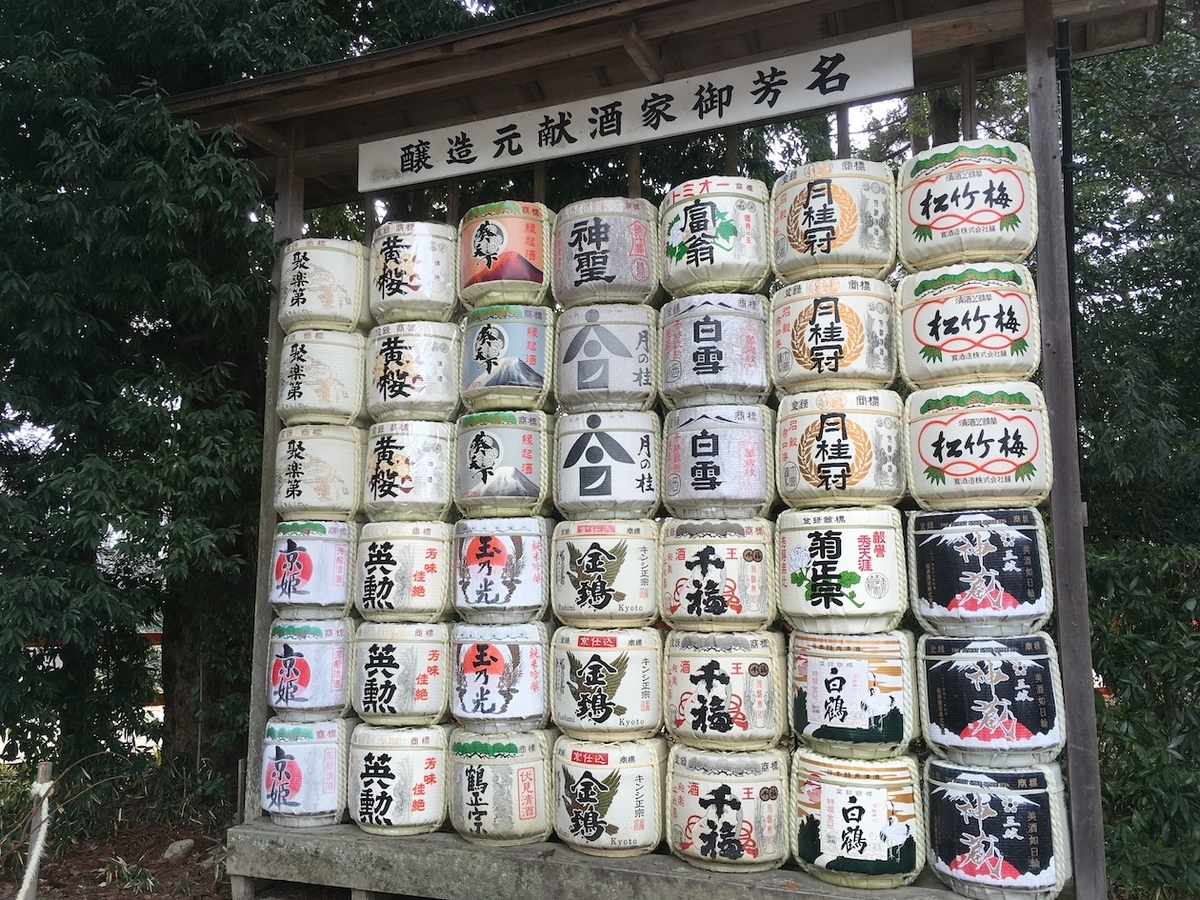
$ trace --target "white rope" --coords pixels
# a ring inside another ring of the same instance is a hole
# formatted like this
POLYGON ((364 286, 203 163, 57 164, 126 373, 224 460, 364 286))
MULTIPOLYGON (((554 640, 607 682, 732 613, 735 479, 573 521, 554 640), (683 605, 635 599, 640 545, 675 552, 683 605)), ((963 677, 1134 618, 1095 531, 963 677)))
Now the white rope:
POLYGON ((40 802, 44 808, 40 827, 35 835, 28 854, 24 876, 17 900, 34 900, 37 892, 37 875, 45 845, 50 823, 50 806, 46 801, 53 789, 54 781, 36 782, 31 785, 30 792, 34 799, 34 810, 40 802))

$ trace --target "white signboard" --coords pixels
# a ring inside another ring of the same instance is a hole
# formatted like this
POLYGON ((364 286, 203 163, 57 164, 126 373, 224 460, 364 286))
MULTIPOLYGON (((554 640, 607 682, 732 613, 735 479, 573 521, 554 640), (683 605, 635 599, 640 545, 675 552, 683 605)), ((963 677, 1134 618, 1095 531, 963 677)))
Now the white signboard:
POLYGON ((807 111, 901 93, 913 87, 912 32, 904 31, 731 69, 559 105, 362 144, 359 149, 359 190, 364 192, 473 176, 562 157, 598 154, 637 144, 772 119, 781 119, 807 111))

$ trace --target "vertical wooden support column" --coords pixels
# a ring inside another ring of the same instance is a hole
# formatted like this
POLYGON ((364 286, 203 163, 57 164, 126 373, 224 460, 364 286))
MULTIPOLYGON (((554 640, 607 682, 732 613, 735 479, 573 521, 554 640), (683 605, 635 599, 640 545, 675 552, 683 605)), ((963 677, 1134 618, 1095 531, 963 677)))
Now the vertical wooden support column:
POLYGON ((1049 0, 1024 0, 1031 142, 1038 192, 1037 292, 1041 309, 1043 366, 1054 475, 1051 503, 1054 572, 1058 619, 1058 643, 1066 703, 1067 757, 1076 895, 1079 900, 1104 900, 1107 892, 1084 545, 1084 511, 1081 499, 1066 238, 1055 55, 1056 36, 1049 0))
POLYGON ((722 136, 724 144, 724 174, 728 176, 737 176, 738 154, 737 131, 731 128, 723 131, 722 136))
POLYGON ((852 145, 850 127, 849 108, 845 106, 839 106, 836 110, 837 142, 837 158, 842 159, 850 159, 852 152, 852 145))
POLYGON ((641 155, 640 146, 634 146, 629 150, 627 160, 627 196, 632 199, 640 199, 642 195, 641 166, 641 155))
POLYGON ((976 138, 978 117, 976 106, 977 101, 976 86, 977 75, 973 47, 969 46, 963 48, 962 53, 961 110, 961 128, 963 140, 972 140, 976 138))
POLYGON ((268 324, 267 367, 263 429, 262 469, 263 473, 259 515, 258 560, 255 607, 247 764, 244 807, 245 822, 253 821, 262 814, 260 791, 262 779, 262 741, 270 711, 266 694, 269 632, 273 616, 269 600, 271 580, 271 560, 276 522, 273 492, 275 477, 275 450, 280 424, 276 409, 283 331, 278 321, 282 283, 283 262, 282 249, 287 242, 302 237, 304 180, 295 175, 293 158, 278 159, 276 177, 277 197, 274 212, 274 240, 277 250, 272 279, 273 287, 268 324))

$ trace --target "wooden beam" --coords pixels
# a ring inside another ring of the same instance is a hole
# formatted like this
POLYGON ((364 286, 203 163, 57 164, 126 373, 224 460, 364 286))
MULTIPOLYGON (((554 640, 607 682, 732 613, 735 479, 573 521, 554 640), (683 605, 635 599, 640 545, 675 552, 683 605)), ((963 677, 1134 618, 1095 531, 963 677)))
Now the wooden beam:
POLYGON ((665 74, 660 57, 638 31, 636 22, 630 21, 626 29, 624 44, 626 50, 630 57, 647 78, 648 83, 653 84, 661 83, 664 79, 665 74))
POLYGON ((1031 148, 1036 173, 1039 222, 1037 249, 1037 292, 1041 309, 1043 369, 1054 477, 1051 499, 1054 576, 1058 626, 1058 645, 1066 708, 1068 783, 1077 900, 1103 900, 1107 895, 1103 831, 1084 540, 1084 511, 1081 494, 1069 285, 1055 54, 1056 34, 1049 0, 1024 0, 1031 148))
POLYGON ((279 159, 288 157, 294 149, 289 141, 275 129, 262 124, 236 120, 233 124, 234 129, 243 139, 260 147, 279 159))

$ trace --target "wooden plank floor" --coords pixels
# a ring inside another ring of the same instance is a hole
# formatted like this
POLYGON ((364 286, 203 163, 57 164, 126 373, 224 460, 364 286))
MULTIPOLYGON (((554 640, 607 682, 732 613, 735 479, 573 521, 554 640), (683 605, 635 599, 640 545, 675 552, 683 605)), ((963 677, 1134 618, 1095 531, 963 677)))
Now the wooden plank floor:
MULTIPOLYGON (((861 900, 868 892, 823 883, 790 864, 787 868, 752 874, 713 873, 697 869, 664 852, 629 858, 591 857, 554 842, 511 847, 483 848, 448 832, 396 838, 369 836, 351 824, 308 829, 281 828, 264 818, 229 830, 227 868, 234 881, 234 900, 254 900, 256 884, 273 881, 328 885, 350 889, 352 897, 399 895, 440 900, 555 900, 572 897, 584 900, 771 900, 861 900)), ((926 869, 914 885, 888 890, 878 896, 890 900, 946 900, 954 895, 926 869)))

